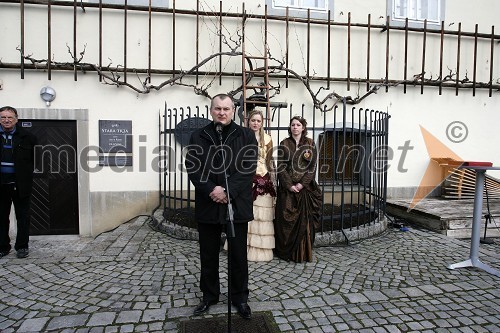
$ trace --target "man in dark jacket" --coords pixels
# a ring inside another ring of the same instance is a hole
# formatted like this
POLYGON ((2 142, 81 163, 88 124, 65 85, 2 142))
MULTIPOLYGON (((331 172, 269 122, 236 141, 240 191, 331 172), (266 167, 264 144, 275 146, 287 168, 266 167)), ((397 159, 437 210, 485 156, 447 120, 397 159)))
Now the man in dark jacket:
POLYGON ((17 126, 18 118, 17 110, 9 106, 0 108, 1 125, 0 130, 1 141, 0 142, 0 158, 1 162, 0 183, 1 188, 0 209, 0 258, 6 255, 10 252, 11 248, 9 233, 10 220, 9 219, 12 203, 14 204, 15 213, 17 222, 17 233, 15 247, 18 258, 24 258, 28 256, 29 252, 29 236, 30 218, 29 214, 30 208, 30 197, 32 189, 34 164, 34 148, 36 144, 36 137, 32 134, 17 126))
POLYGON ((242 318, 251 318, 251 310, 247 302, 249 292, 248 286, 247 238, 248 222, 253 220, 252 182, 257 163, 257 141, 255 135, 250 129, 239 126, 232 120, 236 109, 229 95, 219 94, 212 99, 210 111, 214 122, 192 133, 186 157, 186 166, 189 178, 195 187, 195 215, 198 223, 201 269, 200 288, 204 297, 194 312, 196 316, 208 311, 210 306, 218 302, 220 293, 219 264, 220 237, 228 217, 228 193, 234 212, 234 225, 235 237, 228 238, 231 248, 231 300, 242 318), (224 170, 227 174, 228 189, 226 189, 224 170), (221 150, 220 140, 221 136, 223 145, 221 150))

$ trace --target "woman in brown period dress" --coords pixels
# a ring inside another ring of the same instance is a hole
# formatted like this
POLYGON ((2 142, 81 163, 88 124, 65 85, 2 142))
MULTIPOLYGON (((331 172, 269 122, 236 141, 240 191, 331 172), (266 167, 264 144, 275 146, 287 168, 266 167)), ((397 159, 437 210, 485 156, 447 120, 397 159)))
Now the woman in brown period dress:
POLYGON ((289 137, 280 142, 277 169, 279 181, 276 208, 275 233, 275 252, 278 257, 284 260, 298 262, 312 262, 312 253, 316 229, 319 228, 321 197, 321 191, 315 179, 317 151, 313 140, 307 137, 306 120, 298 115, 291 119, 288 131, 289 137))

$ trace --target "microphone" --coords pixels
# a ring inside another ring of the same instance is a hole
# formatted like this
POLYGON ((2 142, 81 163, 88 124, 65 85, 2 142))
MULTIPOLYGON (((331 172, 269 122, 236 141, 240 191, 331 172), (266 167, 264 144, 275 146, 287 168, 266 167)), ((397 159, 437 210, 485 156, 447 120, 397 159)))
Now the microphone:
POLYGON ((222 134, 223 129, 223 125, 220 123, 216 123, 215 126, 216 131, 218 134, 222 134))
POLYGON ((218 122, 216 122, 215 125, 215 129, 219 137, 219 139, 221 142, 222 144, 223 139, 222 137, 223 127, 222 123, 218 122))

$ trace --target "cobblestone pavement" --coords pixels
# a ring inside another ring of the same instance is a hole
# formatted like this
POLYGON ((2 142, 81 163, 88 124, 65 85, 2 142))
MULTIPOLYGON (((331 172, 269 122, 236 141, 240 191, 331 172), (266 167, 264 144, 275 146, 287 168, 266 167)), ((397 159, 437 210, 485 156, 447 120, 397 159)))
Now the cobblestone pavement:
MULTIPOLYGON (((343 247, 315 248, 315 262, 302 264, 289 263, 275 258, 269 263, 250 263, 250 295, 249 304, 254 312, 269 311, 281 332, 500 332, 500 278, 474 268, 447 269, 446 265, 468 259, 470 242, 452 239, 429 231, 410 228, 408 232, 390 229, 382 235, 343 247)), ((39 237, 31 241, 31 253, 27 259, 17 259, 14 252, 0 260, 0 332, 178 332, 182 321, 193 319, 192 312, 200 297, 198 285, 199 271, 198 244, 193 241, 179 240, 152 230, 146 222, 147 217, 140 217, 94 239, 45 240, 39 237)), ((499 245, 481 245, 480 260, 499 270, 499 245)), ((224 287, 221 302, 211 308, 205 317, 222 316, 227 312, 224 287)), ((227 281, 225 273, 226 257, 222 251, 221 260, 223 287, 227 281)))

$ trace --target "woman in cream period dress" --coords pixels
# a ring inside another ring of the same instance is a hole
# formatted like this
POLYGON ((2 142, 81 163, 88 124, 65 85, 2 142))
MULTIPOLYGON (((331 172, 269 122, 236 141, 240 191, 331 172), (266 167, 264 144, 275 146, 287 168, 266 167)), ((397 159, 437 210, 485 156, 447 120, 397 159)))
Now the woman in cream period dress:
MULTIPOLYGON (((252 191, 254 200, 253 207, 254 220, 250 222, 248 226, 247 247, 247 255, 248 261, 271 261, 273 258, 273 250, 275 246, 274 231, 275 200, 276 196, 275 185, 275 170, 272 155, 273 142, 271 136, 263 132, 263 113, 259 110, 254 110, 249 114, 248 123, 248 127, 254 131, 258 144, 258 148, 259 154, 256 173, 253 179, 253 184, 252 191)), ((224 245, 224 249, 227 250, 227 240, 224 245)))
POLYGON ((258 142, 259 154, 257 169, 252 190, 254 201, 253 206, 254 220, 249 223, 247 243, 248 255, 248 261, 271 261, 273 258, 273 250, 275 246, 273 218, 274 219, 276 191, 275 190, 275 170, 272 157, 272 152, 273 144, 271 136, 263 132, 263 122, 264 118, 261 110, 254 110, 249 114, 248 123, 248 127, 254 131, 258 142))

